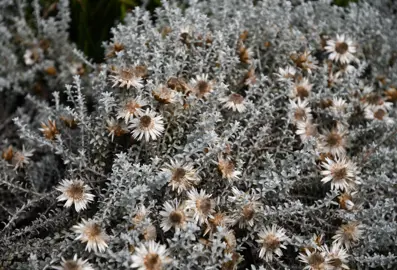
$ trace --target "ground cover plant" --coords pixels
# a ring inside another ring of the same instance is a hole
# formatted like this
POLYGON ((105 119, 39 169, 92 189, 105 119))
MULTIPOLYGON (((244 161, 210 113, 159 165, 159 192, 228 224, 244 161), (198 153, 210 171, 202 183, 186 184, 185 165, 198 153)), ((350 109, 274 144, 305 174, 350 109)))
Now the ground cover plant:
POLYGON ((396 103, 397 99, 397 20, 392 1, 389 9, 372 1, 360 1, 343 8, 324 0, 310 2, 281 0, 243 1, 189 1, 183 4, 176 1, 163 1, 153 14, 137 7, 112 29, 112 38, 103 44, 105 51, 103 63, 93 63, 67 39, 67 29, 70 22, 69 3, 65 0, 59 1, 52 14, 46 16, 36 0, 30 5, 23 1, 2 0, 0 22, 1 59, 0 76, 1 114, 0 207, 0 266, 4 269, 311 269, 395 269, 397 265, 396 231, 397 143, 396 103))

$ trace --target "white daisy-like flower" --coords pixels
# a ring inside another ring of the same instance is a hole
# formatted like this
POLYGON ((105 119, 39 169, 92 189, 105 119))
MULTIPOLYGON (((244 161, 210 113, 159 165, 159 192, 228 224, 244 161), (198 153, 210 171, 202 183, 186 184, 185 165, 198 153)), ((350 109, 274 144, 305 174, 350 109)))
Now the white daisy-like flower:
POLYGON ((139 89, 143 87, 143 82, 142 78, 137 75, 140 75, 135 68, 121 68, 111 72, 114 74, 109 76, 112 83, 113 83, 112 87, 126 87, 128 90, 131 86, 137 89, 139 89))
POLYGON ((319 137, 319 150, 324 153, 329 153, 335 156, 343 156, 346 152, 346 142, 347 144, 346 138, 347 132, 343 125, 339 124, 338 124, 336 128, 334 128, 331 130, 324 130, 322 134, 319 137))
POLYGON ((223 103, 224 103, 223 107, 241 113, 245 111, 246 107, 244 103, 245 103, 244 97, 242 95, 235 93, 233 93, 227 97, 221 98, 218 100, 223 103))
POLYGON ((119 123, 113 118, 109 118, 111 119, 106 120, 106 128, 108 131, 108 136, 111 137, 112 142, 114 140, 114 136, 118 137, 123 135, 127 133, 129 131, 124 126, 119 123))
POLYGON ((57 197, 58 201, 67 201, 63 206, 69 208, 73 203, 75 206, 75 210, 78 212, 87 208, 87 205, 93 200, 95 196, 90 193, 91 188, 87 185, 83 181, 79 179, 75 179, 71 180, 66 179, 55 189, 63 193, 57 197))
POLYGON ((197 75, 195 79, 191 79, 190 82, 190 86, 194 93, 200 98, 206 97, 208 94, 212 92, 213 88, 212 82, 208 80, 208 75, 206 74, 202 74, 204 75, 197 75))
POLYGON ((139 96, 135 98, 130 98, 124 101, 117 114, 117 119, 124 119, 126 124, 129 122, 132 117, 137 117, 144 113, 143 112, 142 107, 146 106, 147 104, 146 100, 145 100, 139 96))
POLYGON ((278 69, 278 73, 274 74, 278 77, 278 81, 290 81, 294 78, 296 74, 296 70, 295 68, 291 66, 288 66, 284 69, 280 67, 278 69))
POLYGON ((299 98, 298 98, 296 103, 296 100, 290 100, 289 111, 290 118, 294 123, 308 121, 312 121, 313 117, 311 113, 311 108, 309 107, 309 103, 307 100, 303 100, 303 101, 299 98))
POLYGON ((273 224, 272 227, 266 226, 258 235, 260 239, 255 241, 262 245, 259 253, 259 257, 264 259, 268 262, 272 261, 275 253, 280 258, 283 254, 281 248, 286 249, 285 243, 288 239, 285 233, 285 229, 277 227, 277 225, 273 224))
POLYGON ((235 196, 230 196, 228 201, 234 201, 237 205, 236 207, 237 211, 234 211, 231 217, 235 226, 236 223, 241 230, 247 227, 253 227, 255 222, 257 221, 260 213, 262 209, 261 208, 262 204, 257 200, 259 200, 259 196, 253 194, 251 195, 232 188, 232 192, 233 192, 235 196))
POLYGON ((88 220, 82 219, 82 222, 72 227, 73 231, 79 235, 74 240, 79 240, 83 243, 87 243, 86 248, 89 252, 92 250, 101 252, 105 251, 108 246, 105 241, 107 239, 107 235, 103 231, 98 223, 93 220, 88 220))
POLYGON ((358 173, 356 165, 345 157, 340 158, 336 156, 335 160, 328 159, 327 157, 325 162, 322 162, 321 166, 324 168, 320 173, 324 176, 321 182, 326 183, 331 181, 331 189, 336 190, 351 190, 354 185, 360 183, 356 180, 356 176, 358 173))
POLYGON ((163 266, 171 263, 171 259, 168 256, 168 252, 165 246, 160 244, 153 241, 149 241, 144 244, 142 242, 139 247, 135 248, 135 253, 131 257, 132 263, 131 267, 140 270, 159 270, 163 269, 163 266))
POLYGON ((330 270, 332 269, 330 265, 329 264, 329 259, 326 255, 326 252, 320 250, 310 251, 309 249, 305 248, 305 253, 300 253, 298 257, 298 259, 302 262, 306 264, 304 268, 302 269, 307 270, 330 270))
POLYGON ((165 164, 165 167, 161 170, 169 175, 169 184, 172 188, 172 190, 177 190, 178 193, 185 191, 194 185, 195 185, 201 180, 197 176, 194 168, 192 164, 181 162, 183 161, 171 160, 169 164, 165 164))
POLYGON ((308 79, 307 78, 303 78, 303 79, 291 86, 292 87, 291 91, 290 96, 291 99, 295 98, 299 98, 303 100, 303 99, 308 98, 311 92, 313 85, 314 84, 310 84, 308 79))
POLYGON ((163 218, 160 225, 164 232, 166 232, 173 228, 177 231, 186 228, 186 216, 183 208, 177 200, 176 200, 172 202, 165 202, 164 205, 164 210, 160 212, 160 214, 163 218))
POLYGON ((341 226, 336 232, 335 236, 333 236, 334 242, 333 241, 334 244, 343 246, 347 249, 348 249, 353 246, 353 244, 359 241, 359 240, 362 236, 364 232, 363 227, 363 225, 358 222, 352 222, 350 223, 341 225, 341 226))
POLYGON ((394 121, 389 115, 385 106, 378 106, 370 105, 365 108, 364 114, 366 119, 371 120, 383 122, 387 124, 388 125, 390 125, 394 123, 394 121))
POLYGON ((61 266, 56 266, 52 267, 53 269, 60 270, 94 270, 94 269, 90 263, 88 263, 88 260, 84 260, 80 258, 77 257, 77 254, 75 254, 73 258, 74 259, 66 260, 63 257, 62 260, 61 266))
POLYGON ((148 109, 137 118, 132 119, 129 127, 132 129, 132 136, 136 139, 141 140, 144 136, 146 141, 149 141, 150 139, 155 140, 164 132, 164 124, 162 115, 157 115, 156 112, 148 109))
POLYGON ((24 54, 24 58, 25 64, 29 66, 34 64, 38 61, 40 57, 40 53, 39 53, 38 49, 27 49, 24 54))
POLYGON ((222 158, 222 155, 219 155, 218 158, 218 168, 222 175, 222 177, 226 179, 230 182, 231 182, 234 180, 238 180, 241 174, 241 171, 235 170, 235 166, 233 162, 231 160, 222 158))
POLYGON ((30 158, 32 157, 35 150, 34 149, 26 150, 24 144, 22 147, 22 151, 16 151, 12 158, 12 163, 14 166, 14 170, 18 170, 17 169, 26 167, 30 162, 30 158))
POLYGON ((325 246, 321 249, 326 252, 326 255, 328 259, 330 267, 330 269, 335 270, 348 270, 349 268, 347 264, 349 255, 348 256, 347 250, 343 248, 336 244, 332 244, 330 251, 327 246, 325 246))
POLYGON ((347 106, 346 101, 341 98, 336 97, 334 98, 333 98, 331 107, 330 108, 333 113, 337 116, 343 116, 343 115, 345 112, 347 106))
POLYGON ((308 140, 317 136, 317 126, 309 121, 300 121, 296 123, 297 127, 296 134, 300 136, 300 138, 303 143, 308 141, 308 140))
POLYGON ((208 222, 208 218, 213 218, 213 216, 215 204, 214 200, 211 199, 211 195, 209 193, 208 196, 204 190, 201 190, 199 193, 196 188, 192 188, 192 190, 188 191, 187 195, 189 199, 186 202, 186 209, 190 211, 193 211, 192 216, 193 214, 193 220, 200 225, 201 224, 206 223, 208 222))
POLYGON ((335 40, 331 39, 327 41, 327 46, 325 46, 325 50, 329 53, 329 59, 342 64, 347 64, 354 60, 355 58, 353 54, 356 53, 356 47, 353 42, 350 38, 345 36, 346 35, 337 35, 335 40))

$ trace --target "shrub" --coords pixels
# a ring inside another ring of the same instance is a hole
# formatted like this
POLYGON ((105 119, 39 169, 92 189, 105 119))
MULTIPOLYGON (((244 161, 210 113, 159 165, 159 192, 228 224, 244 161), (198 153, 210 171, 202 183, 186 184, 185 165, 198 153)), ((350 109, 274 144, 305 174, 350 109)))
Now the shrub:
MULTIPOLYGON (((2 179, 2 256, 6 269, 70 269, 72 265, 85 269, 262 269, 357 269, 396 267, 396 177, 397 173, 396 120, 396 37, 395 16, 365 2, 350 5, 348 9, 331 5, 331 1, 217 1, 190 1, 188 8, 182 9, 174 2, 165 2, 152 15, 138 7, 125 18, 125 22, 112 29, 113 38, 106 44, 106 62, 95 67, 79 55, 93 71, 86 77, 74 76, 72 83, 55 85, 52 102, 45 102, 32 95, 26 95, 23 109, 17 110, 14 120, 20 138, 3 142, 2 179)), ((11 70, 3 73, 17 79, 19 74, 11 70)), ((13 93, 8 84, 3 91, 13 93)))

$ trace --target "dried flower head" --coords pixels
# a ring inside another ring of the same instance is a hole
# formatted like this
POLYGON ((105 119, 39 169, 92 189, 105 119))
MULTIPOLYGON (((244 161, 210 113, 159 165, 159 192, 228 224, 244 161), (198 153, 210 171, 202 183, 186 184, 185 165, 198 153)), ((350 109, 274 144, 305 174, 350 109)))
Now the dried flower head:
POLYGON ((70 180, 67 179, 62 181, 62 183, 55 189, 63 193, 57 197, 58 201, 66 201, 64 207, 71 207, 72 203, 75 205, 75 209, 78 213, 81 209, 82 210, 86 209, 87 205, 93 200, 95 196, 90 193, 91 188, 87 185, 80 179, 76 179, 70 180))
POLYGON ((325 49, 329 54, 329 59, 342 64, 347 64, 354 60, 355 58, 353 54, 356 53, 356 46, 354 45, 352 40, 344 35, 337 35, 335 40, 331 39, 327 41, 327 45, 325 49))
POLYGON ((379 106, 381 105, 376 106, 370 105, 371 106, 367 106, 365 110, 365 118, 369 120, 377 121, 387 123, 385 124, 390 125, 394 123, 394 121, 389 115, 385 106, 379 106))
POLYGON ((144 137, 146 141, 149 141, 150 139, 155 140, 164 132, 164 124, 162 115, 157 115, 155 112, 148 109, 137 118, 132 119, 129 127, 132 129, 132 134, 134 138, 140 140, 144 137))
POLYGON ((308 98, 311 92, 313 85, 308 82, 310 81, 306 78, 303 78, 303 79, 293 85, 291 90, 290 97, 291 98, 299 98, 303 100, 306 98, 308 98))
POLYGON ((325 130, 322 132, 324 133, 319 136, 319 150, 322 152, 326 153, 330 153, 335 156, 343 156, 346 152, 346 138, 347 132, 343 125, 339 124, 338 124, 336 128, 334 128, 331 130, 325 130))
POLYGON ((306 142, 312 138, 318 137, 317 136, 317 126, 309 121, 300 121, 298 122, 297 123, 297 127, 296 134, 300 136, 300 138, 303 143, 306 142))
POLYGON ((323 249, 326 253, 327 258, 329 262, 330 270, 348 270, 349 268, 347 264, 349 255, 347 254, 347 250, 343 248, 338 245, 333 244, 330 251, 327 246, 323 247, 323 249))
POLYGON ((12 161, 14 154, 13 148, 11 144, 7 149, 3 150, 2 154, 2 158, 7 161, 10 162, 12 161))
POLYGON ((308 249, 305 249, 304 253, 300 253, 298 257, 300 261, 306 264, 304 268, 302 269, 313 270, 331 270, 331 268, 329 264, 329 260, 327 256, 326 257, 326 252, 319 250, 317 250, 313 252, 308 249))
POLYGON ((290 100, 289 110, 289 114, 290 118, 294 123, 301 122, 309 121, 310 122, 313 118, 312 114, 311 113, 311 108, 309 107, 309 103, 306 99, 302 101, 299 97, 297 100, 290 100))
POLYGON ((109 118, 111 119, 106 120, 106 129, 109 131, 108 136, 112 138, 110 139, 113 141, 115 136, 118 137, 119 137, 127 133, 128 131, 126 127, 119 123, 113 118, 109 118))
POLYGON ((57 134, 59 134, 59 131, 56 126, 56 122, 51 120, 52 119, 48 119, 48 124, 42 123, 41 124, 41 128, 39 129, 43 134, 45 137, 46 138, 50 140, 54 140, 55 139, 57 134))
POLYGON ((186 228, 186 216, 183 208, 177 200, 170 202, 166 202, 165 201, 163 209, 165 209, 159 213, 163 217, 160 226, 163 230, 165 232, 169 231, 172 227, 173 228, 177 231, 186 228))
POLYGON ((56 266, 52 267, 53 269, 60 270, 94 270, 94 269, 90 263, 88 263, 88 260, 84 260, 80 258, 77 257, 77 254, 75 254, 73 258, 74 259, 66 260, 63 257, 62 260, 61 266, 56 266))
POLYGON ((218 168, 221 173, 223 178, 227 179, 229 181, 238 180, 240 175, 241 175, 241 171, 236 170, 235 167, 234 162, 232 161, 228 158, 223 158, 222 155, 219 155, 218 158, 218 168))
POLYGON ((161 170, 169 175, 169 184, 172 188, 172 190, 177 190, 178 193, 180 193, 187 190, 191 187, 197 184, 201 180, 196 176, 196 171, 191 164, 185 163, 181 161, 171 160, 169 164, 165 164, 165 167, 161 170))
POLYGON ((204 190, 201 190, 199 193, 196 188, 192 188, 192 190, 188 191, 187 194, 189 199, 186 202, 186 209, 192 211, 193 220, 197 223, 200 224, 207 223, 209 218, 213 218, 213 214, 215 205, 215 202, 211 199, 211 195, 209 193, 208 196, 204 190))
POLYGON ((391 102, 397 102, 397 89, 393 87, 389 88, 386 92, 385 90, 386 98, 386 99, 391 102))
POLYGON ((208 75, 206 74, 202 74, 204 75, 197 75, 195 79, 191 79, 190 84, 190 86, 194 93, 200 98, 206 97, 213 89, 212 82, 211 83, 208 79, 208 75))
POLYGON ((274 74, 278 77, 278 81, 290 82, 291 81, 295 78, 296 73, 296 69, 295 68, 291 66, 288 66, 284 69, 280 67, 278 69, 278 73, 274 74))
POLYGON ((260 239, 255 241, 262 245, 259 253, 259 257, 264 259, 268 262, 272 261, 275 253, 280 258, 283 254, 281 248, 286 249, 285 243, 288 239, 283 228, 280 228, 276 225, 272 225, 272 227, 266 226, 258 235, 260 239))
POLYGON ((163 267, 171 262, 171 260, 168 256, 168 252, 165 246, 160 244, 153 241, 149 241, 144 244, 142 242, 140 246, 135 248, 135 253, 131 256, 132 263, 131 267, 140 270, 159 270, 164 269, 163 267))
POLYGON ((161 85, 159 85, 156 89, 152 91, 152 95, 153 95, 155 99, 161 103, 166 104, 174 103, 176 101, 175 96, 175 91, 165 86, 161 85))
POLYGON ((107 239, 107 235, 103 231, 98 223, 93 220, 88 220, 82 219, 82 222, 72 227, 73 231, 79 235, 74 240, 79 240, 83 243, 87 243, 86 248, 89 252, 92 250, 101 252, 105 251, 108 246, 105 241, 107 239))
POLYGON ((121 107, 118 112, 117 117, 117 119, 124 119, 126 124, 129 122, 132 117, 137 117, 144 113, 143 112, 142 107, 146 106, 147 104, 146 100, 139 96, 135 98, 129 98, 124 101, 121 107))
POLYGON ((237 112, 241 113, 245 111, 246 107, 244 103, 245 103, 244 97, 239 94, 235 93, 233 93, 227 97, 221 98, 218 100, 223 103, 224 103, 224 108, 230 109, 237 112))
POLYGON ((208 235, 207 234, 211 235, 215 232, 216 232, 218 227, 227 228, 230 224, 232 221, 225 213, 221 212, 217 212, 213 214, 213 217, 208 219, 208 223, 206 224, 207 226, 204 232, 204 235, 208 235))
POLYGON ((320 173, 325 177, 321 180, 324 184, 331 181, 331 188, 337 190, 350 190, 355 186, 353 185, 359 183, 356 178, 358 172, 355 164, 349 160, 345 157, 336 157, 334 161, 326 157, 326 162, 321 163, 324 169, 320 173))
POLYGON ((23 144, 22 151, 16 151, 13 156, 12 159, 12 163, 14 166, 14 170, 16 170, 20 168, 23 168, 30 163, 30 157, 32 157, 34 152, 34 150, 33 149, 29 150, 26 150, 23 144))
POLYGON ((112 87, 116 87, 117 86, 122 88, 125 87, 128 89, 132 87, 139 89, 143 87, 143 81, 140 73, 138 72, 137 71, 135 67, 131 68, 121 68, 114 70, 112 70, 113 75, 108 76, 113 84, 112 87))
POLYGON ((359 240, 362 236, 364 232, 363 227, 359 222, 349 222, 351 223, 344 224, 337 230, 335 236, 333 236, 334 242, 332 243, 339 245, 341 245, 348 249, 353 246, 353 244, 359 241, 359 240))
POLYGON ((306 50, 302 53, 295 53, 290 56, 291 60, 293 60, 297 67, 301 68, 303 70, 307 71, 307 73, 311 74, 313 71, 314 70, 318 68, 318 61, 313 57, 311 52, 307 50, 306 50))

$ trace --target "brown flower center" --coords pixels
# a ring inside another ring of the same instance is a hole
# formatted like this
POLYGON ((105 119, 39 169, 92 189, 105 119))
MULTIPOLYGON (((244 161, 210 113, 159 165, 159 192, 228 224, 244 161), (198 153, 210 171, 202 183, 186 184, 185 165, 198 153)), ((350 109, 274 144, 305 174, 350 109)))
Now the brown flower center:
POLYGON ((205 215, 209 214, 211 210, 212 206, 212 203, 210 199, 206 198, 205 199, 199 200, 197 201, 196 205, 199 210, 205 215))
POLYGON ((136 112, 137 110, 138 109, 142 107, 137 103, 134 101, 130 101, 132 102, 127 103, 125 107, 125 109, 131 113, 132 114, 136 112))
POLYGON ((244 97, 238 94, 234 93, 230 95, 229 100, 234 103, 237 104, 242 104, 244 100, 244 97))
POLYGON ((294 113, 294 117, 297 121, 301 121, 305 119, 306 118, 306 114, 305 110, 301 108, 297 108, 294 113))
POLYGON ((309 265, 312 266, 313 269, 320 269, 320 267, 325 261, 324 257, 319 253, 315 252, 309 256, 308 261, 309 265))
POLYGON ((335 180, 341 180, 346 178, 347 176, 347 169, 344 167, 340 168, 338 168, 333 172, 333 176, 335 180))
POLYGON ((84 187, 80 184, 72 184, 68 189, 66 192, 68 196, 69 197, 75 200, 81 200, 83 197, 84 191, 84 187))
POLYGON ((81 270, 81 268, 77 262, 73 260, 70 260, 66 261, 63 265, 63 270, 81 270))
POLYGON ((341 259, 337 258, 332 258, 329 263, 329 264, 338 269, 342 266, 343 263, 341 259))
POLYGON ((280 247, 280 242, 279 238, 274 235, 275 234, 271 234, 267 236, 264 242, 264 244, 267 248, 271 250, 275 250, 280 247))
POLYGON ((340 54, 345 54, 348 50, 348 44, 344 42, 337 42, 335 45, 335 51, 340 54))
POLYGON ((327 136, 326 141, 329 146, 333 147, 341 145, 342 141, 342 136, 340 134, 333 132, 327 136))
POLYGON ((182 168, 176 168, 174 171, 172 178, 173 181, 177 182, 181 182, 181 180, 185 177, 186 173, 186 170, 182 168))
POLYGON ((374 114, 374 118, 378 119, 379 120, 383 120, 383 119, 386 114, 386 112, 382 109, 378 109, 374 114))
POLYGON ((147 270, 158 270, 162 269, 162 263, 159 255, 155 253, 148 253, 144 258, 144 264, 147 270))
POLYGON ((147 115, 145 115, 140 118, 140 127, 144 129, 148 129, 152 127, 153 125, 153 121, 151 117, 147 115))
POLYGON ((209 92, 210 92, 211 88, 210 84, 207 82, 202 80, 197 83, 197 88, 201 96, 202 95, 203 95, 209 92))
POLYGON ((297 86, 296 90, 297 94, 297 96, 303 99, 309 96, 309 91, 305 88, 307 87, 301 86, 297 86))
POLYGON ((176 224, 180 224, 183 220, 183 213, 182 213, 179 211, 172 211, 169 216, 169 218, 171 222, 171 223, 176 224))
POLYGON ((134 76, 134 74, 132 70, 125 69, 120 71, 119 70, 119 75, 122 80, 131 80, 134 76))
POLYGON ((242 211, 243 217, 244 219, 248 221, 252 219, 253 219, 255 212, 255 211, 251 204, 249 204, 244 206, 242 211))
POLYGON ((98 224, 94 224, 85 229, 85 233, 87 236, 89 240, 93 240, 98 237, 101 233, 102 231, 99 225, 98 224))

